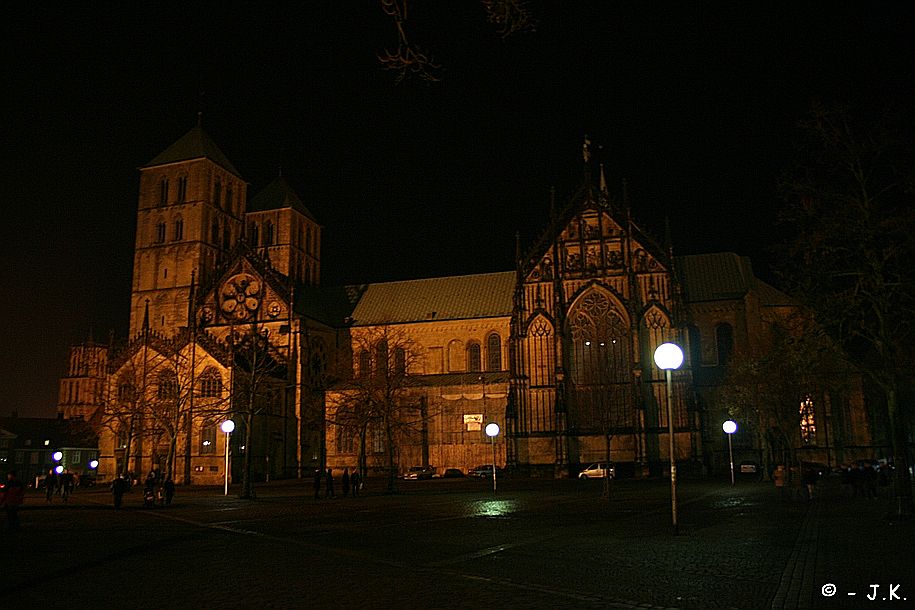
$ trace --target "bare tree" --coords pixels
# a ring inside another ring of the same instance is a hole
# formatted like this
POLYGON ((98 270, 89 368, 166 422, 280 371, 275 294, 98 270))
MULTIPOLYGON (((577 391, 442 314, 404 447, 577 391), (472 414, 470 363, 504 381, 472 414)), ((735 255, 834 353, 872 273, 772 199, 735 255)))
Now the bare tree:
POLYGON ((400 441, 417 433, 425 418, 429 417, 419 399, 410 397, 409 371, 414 370, 419 358, 419 351, 415 343, 400 330, 386 327, 355 329, 353 339, 353 353, 356 361, 354 375, 344 386, 331 420, 333 424, 356 430, 358 434, 360 468, 365 469, 366 439, 369 430, 379 430, 384 436, 384 464, 387 476, 387 491, 396 491, 397 458, 400 441))
POLYGON ((872 122, 855 121, 847 109, 839 107, 816 107, 801 127, 801 140, 797 165, 784 176, 781 184, 786 203, 781 216, 787 231, 785 276, 792 290, 815 312, 816 320, 848 351, 880 392, 887 411, 895 470, 896 516, 908 519, 914 511, 906 445, 910 436, 911 408, 902 396, 912 392, 912 345, 915 334, 915 272, 911 262, 915 253, 915 203, 913 199, 913 159, 911 143, 889 112, 872 122))

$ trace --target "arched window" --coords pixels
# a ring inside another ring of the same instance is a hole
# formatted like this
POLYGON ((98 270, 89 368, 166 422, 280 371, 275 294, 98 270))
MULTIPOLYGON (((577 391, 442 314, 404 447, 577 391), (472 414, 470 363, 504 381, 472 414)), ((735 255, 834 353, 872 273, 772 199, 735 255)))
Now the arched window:
POLYGON ((305 250, 307 253, 311 254, 312 235, 312 230, 310 224, 306 229, 306 233, 305 250))
POLYGON ((231 246, 231 231, 227 223, 223 229, 223 250, 229 250, 231 246))
POLYGON ((227 185, 226 191, 225 202, 225 209, 231 213, 233 210, 233 190, 231 185, 227 185))
POLYGON ((122 381, 118 386, 118 397, 119 401, 126 404, 133 403, 136 399, 136 390, 132 383, 126 381, 122 381))
POLYGON ((801 439, 805 445, 816 445, 816 425, 814 403, 809 394, 800 404, 799 412, 800 416, 800 425, 801 439))
POLYGON ((380 340, 375 347, 375 374, 381 376, 388 372, 388 343, 384 340, 380 340))
POLYGON ((187 176, 181 176, 178 178, 177 191, 177 198, 178 202, 183 202, 186 200, 187 188, 187 176))
POLYGON ((733 353, 733 330, 730 324, 724 323, 716 325, 716 341, 718 360, 718 364, 721 366, 727 365, 729 362, 733 353))
POLYGON ((169 183, 168 179, 163 177, 160 182, 160 193, 159 204, 162 206, 167 205, 168 201, 168 197, 169 183))
POLYGON ((270 221, 266 221, 264 224, 263 246, 272 246, 274 243, 274 224, 270 221))
POLYGON ((633 402, 631 398, 631 373, 633 366, 630 353, 630 332, 625 313, 605 291, 593 289, 577 300, 568 317, 571 339, 568 420, 571 429, 581 432, 597 432, 634 425, 633 402))
POLYGON ((200 433, 200 454, 212 454, 216 452, 217 436, 217 430, 215 425, 211 424, 203 427, 200 433))
POLYGON ((359 353, 359 366, 358 375, 361 377, 367 377, 371 375, 371 354, 366 350, 364 350, 359 353))
POLYGON ((501 340, 500 336, 496 333, 491 333, 487 339, 487 371, 498 371, 502 370, 502 363, 501 340))
POLYGON ((256 222, 251 222, 249 225, 249 242, 251 246, 255 248, 259 246, 259 228, 256 222))
POLYGON ((222 390, 222 378, 218 371, 212 368, 207 368, 202 375, 199 382, 199 396, 204 397, 217 397, 221 396, 222 390))
POLYGON ((404 348, 400 347, 395 347, 393 351, 394 361, 394 373, 397 375, 404 375, 407 373, 406 368, 406 353, 404 348))
POLYGON ((470 372, 478 372, 482 370, 481 351, 481 347, 479 343, 475 342, 470 342, 467 347, 467 370, 470 372))
POLYGON ((181 241, 183 238, 183 219, 179 217, 179 218, 175 220, 174 224, 173 241, 181 241))
POLYGON ((158 375, 157 384, 157 390, 156 395, 158 399, 168 400, 177 398, 178 394, 178 384, 176 374, 172 371, 163 371, 158 375))
POLYGON ((215 206, 219 208, 221 204, 222 190, 222 186, 221 179, 217 178, 215 182, 214 188, 213 201, 215 206))
POLYGON ((166 225, 164 221, 160 221, 156 223, 155 234, 155 243, 164 243, 166 235, 166 225))
POLYGON ((211 224, 211 241, 214 245, 218 245, 219 241, 219 225, 218 220, 214 218, 211 224))

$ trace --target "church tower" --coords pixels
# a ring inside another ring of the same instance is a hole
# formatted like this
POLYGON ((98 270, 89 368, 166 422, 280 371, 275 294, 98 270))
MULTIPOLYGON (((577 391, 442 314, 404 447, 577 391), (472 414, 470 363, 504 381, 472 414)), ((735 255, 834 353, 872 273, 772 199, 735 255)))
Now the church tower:
POLYGON ((269 260, 274 269, 286 275, 299 284, 318 285, 320 278, 320 248, 321 228, 314 217, 283 177, 279 176, 251 200, 247 216, 247 240, 249 245, 269 260))
POLYGON ((200 284, 211 278, 217 266, 242 235, 245 211, 247 183, 199 124, 141 169, 131 305, 130 333, 133 337, 143 328, 147 303, 150 329, 167 337, 188 323, 188 305, 193 283, 200 284))

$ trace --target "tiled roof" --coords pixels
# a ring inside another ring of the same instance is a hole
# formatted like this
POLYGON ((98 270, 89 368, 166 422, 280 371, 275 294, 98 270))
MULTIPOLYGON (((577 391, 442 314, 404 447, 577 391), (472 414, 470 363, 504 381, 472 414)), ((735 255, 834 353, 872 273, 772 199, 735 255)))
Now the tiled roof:
POLYGON ((373 284, 367 286, 352 315, 352 321, 355 326, 394 323, 401 323, 511 316, 516 275, 510 271, 475 275, 455 276, 373 284))
POLYGON ((200 126, 196 126, 143 167, 150 167, 194 159, 207 158, 239 177, 241 176, 225 155, 200 126))
POLYGON ((285 179, 280 175, 252 198, 248 206, 248 211, 254 212, 288 208, 293 208, 312 220, 316 220, 285 179))
POLYGON ((743 298, 756 282, 749 258, 728 252, 708 254, 679 256, 674 260, 683 285, 687 302, 693 303, 709 301, 738 299, 743 298))

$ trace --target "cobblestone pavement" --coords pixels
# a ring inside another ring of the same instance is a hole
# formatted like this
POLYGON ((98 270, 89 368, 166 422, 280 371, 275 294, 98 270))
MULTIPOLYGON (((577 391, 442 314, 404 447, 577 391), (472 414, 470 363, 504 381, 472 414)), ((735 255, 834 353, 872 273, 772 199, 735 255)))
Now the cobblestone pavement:
POLYGON ((446 608, 492 606, 527 608, 836 608, 915 607, 914 523, 889 524, 890 499, 869 500, 844 497, 836 485, 821 485, 816 500, 778 500, 769 484, 741 481, 734 487, 722 481, 681 481, 678 489, 680 532, 672 536, 668 481, 615 481, 610 502, 602 499, 600 481, 504 480, 495 494, 484 480, 401 481, 397 495, 385 495, 370 487, 362 497, 313 500, 310 482, 284 481, 258 487, 256 500, 242 500, 214 488, 180 488, 172 507, 141 509, 138 489, 126 497, 124 510, 114 511, 107 490, 80 491, 66 504, 31 493, 21 514, 22 530, 2 533, 3 608, 249 607, 446 608))

